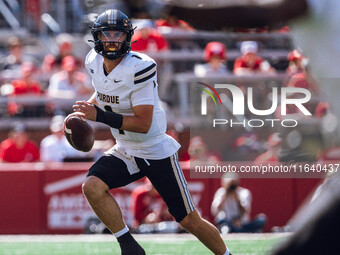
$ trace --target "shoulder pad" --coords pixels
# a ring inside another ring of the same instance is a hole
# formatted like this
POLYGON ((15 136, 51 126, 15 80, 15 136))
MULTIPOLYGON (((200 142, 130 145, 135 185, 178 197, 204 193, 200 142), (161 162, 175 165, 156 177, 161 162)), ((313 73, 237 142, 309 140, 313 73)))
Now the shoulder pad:
POLYGON ((85 59, 85 66, 89 73, 92 73, 89 75, 93 75, 97 70, 98 61, 97 58, 99 56, 95 51, 93 48, 87 55, 85 59))
POLYGON ((90 52, 89 50, 89 52, 85 58, 85 65, 87 65, 91 64, 94 60, 96 58, 97 54, 94 50, 93 48, 90 52))
POLYGON ((129 60, 133 63, 131 63, 134 69, 134 84, 140 84, 150 80, 150 81, 154 79, 156 76, 157 70, 156 72, 157 66, 155 62, 152 58, 151 58, 144 54, 135 52, 131 52, 130 54, 130 58, 129 60))

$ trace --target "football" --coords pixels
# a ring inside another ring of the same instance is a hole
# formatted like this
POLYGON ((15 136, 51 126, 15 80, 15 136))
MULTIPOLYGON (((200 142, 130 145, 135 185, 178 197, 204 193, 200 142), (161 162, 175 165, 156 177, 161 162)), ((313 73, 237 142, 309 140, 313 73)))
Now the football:
POLYGON ((64 132, 67 139, 71 146, 80 151, 87 152, 91 150, 93 146, 95 138, 94 133, 92 128, 88 123, 77 116, 71 116, 66 119, 65 127, 64 132))

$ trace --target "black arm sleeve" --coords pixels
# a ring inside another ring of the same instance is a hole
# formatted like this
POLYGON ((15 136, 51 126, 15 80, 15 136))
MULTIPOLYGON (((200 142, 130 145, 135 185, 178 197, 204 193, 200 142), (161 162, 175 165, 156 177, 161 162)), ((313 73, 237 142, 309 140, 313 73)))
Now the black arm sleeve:
POLYGON ((123 121, 123 116, 114 112, 106 111, 104 111, 98 107, 99 106, 94 105, 97 111, 96 121, 99 122, 101 122, 110 126, 111 127, 118 129, 120 129, 122 125, 123 121))

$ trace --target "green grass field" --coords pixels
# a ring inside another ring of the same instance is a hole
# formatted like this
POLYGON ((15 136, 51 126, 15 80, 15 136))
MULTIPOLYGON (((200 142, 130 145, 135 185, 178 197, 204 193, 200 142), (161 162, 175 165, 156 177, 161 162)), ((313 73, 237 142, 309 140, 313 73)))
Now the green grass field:
MULTIPOLYGON (((65 236, 8 236, 0 238, 0 255, 93 255, 97 254, 104 255, 109 255, 120 254, 119 245, 112 236, 77 236, 67 235, 65 236)), ((147 236, 135 237, 142 245, 145 249, 148 255, 206 255, 211 254, 208 249, 203 246, 200 242, 188 235, 156 235, 158 236, 151 235, 147 236)), ((283 239, 284 235, 270 235, 266 234, 262 235, 234 235, 224 236, 224 239, 233 255, 265 255, 283 239)))

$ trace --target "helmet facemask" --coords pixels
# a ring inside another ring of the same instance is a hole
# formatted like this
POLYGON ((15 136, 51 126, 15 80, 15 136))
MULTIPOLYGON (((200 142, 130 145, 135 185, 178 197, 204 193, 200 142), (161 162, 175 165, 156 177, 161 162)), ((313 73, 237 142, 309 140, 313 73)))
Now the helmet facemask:
POLYGON ((130 44, 131 39, 128 41, 127 39, 128 35, 126 32, 117 30, 97 30, 97 31, 93 33, 95 46, 95 50, 104 57, 108 59, 113 60, 122 57, 128 53, 131 49, 131 42, 130 44))
POLYGON ((95 46, 94 48, 97 53, 108 59, 112 60, 117 59, 126 55, 131 49, 131 40, 134 30, 130 21, 126 15, 121 12, 117 10, 108 10, 98 16, 91 29, 91 32, 93 36, 95 46))

